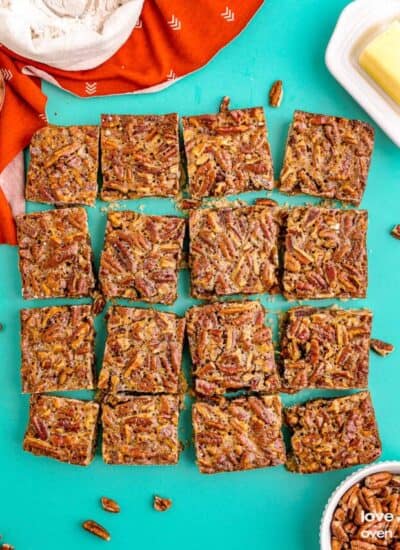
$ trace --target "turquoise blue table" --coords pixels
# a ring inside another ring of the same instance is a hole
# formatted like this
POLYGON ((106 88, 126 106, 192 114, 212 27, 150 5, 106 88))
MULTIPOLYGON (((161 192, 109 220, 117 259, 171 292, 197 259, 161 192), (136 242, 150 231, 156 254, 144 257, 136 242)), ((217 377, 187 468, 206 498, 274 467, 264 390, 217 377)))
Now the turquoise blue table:
MULTIPOLYGON (((330 492, 351 470, 310 476, 290 474, 283 467, 240 473, 206 476, 198 474, 192 446, 186 449, 176 467, 106 467, 99 454, 87 469, 62 464, 22 452, 21 445, 28 412, 28 398, 20 394, 19 365, 19 329, 18 310, 23 307, 41 305, 45 302, 25 302, 21 299, 16 248, 0 247, 0 322, 5 326, 0 336, 0 533, 19 550, 98 549, 108 544, 81 530, 80 521, 89 518, 97 519, 111 530, 112 540, 108 547, 120 550, 143 548, 169 550, 198 549, 317 550, 320 515, 330 492), (123 508, 120 515, 107 514, 100 509, 98 499, 102 494, 116 498, 123 508), (171 497, 174 503, 170 511, 161 515, 151 509, 153 493, 171 497)), ((58 124, 97 124, 101 113, 161 113, 173 111, 190 114, 215 111, 222 95, 230 94, 233 106, 267 105, 267 94, 272 81, 280 77, 285 83, 285 98, 280 109, 266 108, 276 171, 280 168, 287 127, 295 108, 367 119, 366 115, 328 73, 324 65, 324 50, 339 13, 347 2, 343 0, 269 0, 242 34, 203 69, 159 94, 79 100, 50 86, 44 86, 49 98, 47 113, 51 122, 58 124)), ((369 306, 374 312, 374 334, 399 346, 400 243, 389 235, 390 228, 400 221, 400 152, 378 128, 372 167, 363 205, 370 213, 369 242, 370 281, 367 301, 346 302, 344 307, 369 306)), ((398 353, 384 359, 371 355, 370 385, 382 438, 384 459, 400 459, 399 422, 400 418, 398 353)), ((106 216, 99 206, 88 211, 97 265, 103 237, 106 216)), ((143 200, 145 213, 175 213, 173 203, 168 200, 143 200)), ((180 297, 173 309, 181 315, 191 303, 188 293, 188 275, 185 271, 180 279, 180 297)), ((273 314, 289 306, 283 299, 270 300, 263 296, 262 301, 273 314)), ((182 420, 182 439, 190 438, 190 411, 185 409, 182 420)), ((97 351, 100 359, 104 342, 103 318, 96 321, 98 332, 97 351)), ((289 403, 318 395, 334 395, 328 392, 304 392, 284 400, 289 403)), ((307 199, 289 200, 275 191, 272 196, 281 202, 300 203, 307 199)), ((128 205, 134 209, 140 204, 136 201, 128 205)))

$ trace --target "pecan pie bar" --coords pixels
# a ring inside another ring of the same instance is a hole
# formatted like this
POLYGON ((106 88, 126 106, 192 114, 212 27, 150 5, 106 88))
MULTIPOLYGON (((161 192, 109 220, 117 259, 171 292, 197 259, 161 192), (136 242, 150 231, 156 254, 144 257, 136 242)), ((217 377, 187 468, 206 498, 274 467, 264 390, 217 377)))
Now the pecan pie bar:
POLYGON ((366 211, 332 209, 313 207, 298 207, 290 210, 287 219, 285 242, 283 286, 286 299, 347 298, 365 298, 368 279, 366 241, 368 215, 366 211))
POLYGON ((274 184, 272 160, 267 135, 266 121, 263 108, 259 107, 237 110, 229 110, 229 98, 224 98, 219 114, 183 117, 183 135, 187 162, 189 181, 189 191, 192 197, 199 198, 214 196, 220 196, 254 190, 272 189, 274 184))
POLYGON ((172 304, 177 298, 177 281, 179 265, 182 254, 183 241, 185 232, 185 219, 167 216, 149 216, 130 211, 108 213, 104 249, 101 257, 99 278, 103 293, 108 298, 119 297, 139 301, 154 303, 172 304))
POLYGON ((302 473, 311 473, 328 471, 372 462, 381 455, 381 445, 373 407, 369 392, 365 391, 341 398, 312 400, 302 405, 292 406, 284 411, 285 421, 293 433, 291 440, 292 451, 285 466, 291 471, 302 473))
POLYGON ((368 387, 369 354, 372 314, 369 310, 345 310, 337 308, 330 308, 298 307, 289 310, 284 321, 281 345, 281 357, 283 361, 283 380, 284 390, 290 393, 306 388, 346 389, 357 388, 361 389, 368 387))
POLYGON ((49 457, 72 464, 87 465, 93 460, 96 446, 97 428, 97 422, 99 411, 99 404, 94 402, 53 396, 35 395, 30 398, 30 414, 28 427, 24 438, 23 445, 24 450, 35 454, 49 457))
POLYGON ((283 168, 280 177, 280 190, 289 194, 295 194, 302 193, 321 197, 338 199, 356 205, 360 204, 366 185, 374 142, 374 130, 370 125, 364 122, 331 116, 312 114, 296 110, 289 134, 283 168))
POLYGON ((190 213, 189 221, 190 235, 190 250, 189 263, 191 270, 191 292, 193 297, 204 299, 219 296, 236 294, 276 293, 278 289, 278 244, 279 232, 278 209, 271 207, 253 206, 197 210, 190 213))
POLYGON ((49 125, 37 131, 33 136, 30 147, 30 162, 27 179, 25 194, 27 200, 50 204, 63 205, 79 204, 94 205, 97 193, 97 182, 99 147, 99 128, 95 126, 53 126, 49 125))
POLYGON ((279 396, 265 396, 258 396, 242 397, 230 400, 221 397, 218 401, 197 401, 193 407, 193 422, 197 463, 201 472, 209 474, 214 473, 260 468, 284 464, 286 457, 284 444, 281 430, 282 420, 282 410, 279 396))
POLYGON ((103 183, 101 195, 103 200, 110 201, 121 199, 132 199, 146 196, 173 197, 178 194, 180 186, 180 163, 178 125, 178 114, 168 114, 166 115, 103 115, 101 123, 101 159, 103 179, 103 183))
POLYGON ((209 305, 192 307, 187 313, 187 329, 191 355, 194 366, 195 388, 196 392, 205 395, 223 394, 228 391, 243 389, 273 393, 279 392, 280 382, 275 363, 271 328, 264 325, 265 311, 262 305, 258 301, 251 302, 235 302, 217 303, 209 305))
POLYGON ((20 311, 21 328, 22 368, 21 366, 22 388, 24 393, 35 393, 55 391, 94 389, 94 328, 90 305, 78 305, 76 306, 58 306, 33 309, 25 309, 20 311))
POLYGON ((94 287, 94 277, 92 267, 92 253, 86 212, 84 208, 78 207, 32 213, 16 217, 19 251, 19 263, 23 287, 22 291, 24 299, 66 297, 78 297, 89 296, 91 291, 94 287))
POLYGON ((179 396, 170 395, 134 396, 123 394, 114 394, 106 397, 102 410, 103 440, 103 459, 107 464, 158 465, 176 464, 178 462, 180 446, 178 438, 178 425, 180 402, 179 396))
POLYGON ((121 391, 130 391, 146 393, 177 393, 179 389, 185 321, 174 314, 147 309, 142 309, 114 306, 108 312, 106 348, 98 384, 99 388, 114 392, 121 391))

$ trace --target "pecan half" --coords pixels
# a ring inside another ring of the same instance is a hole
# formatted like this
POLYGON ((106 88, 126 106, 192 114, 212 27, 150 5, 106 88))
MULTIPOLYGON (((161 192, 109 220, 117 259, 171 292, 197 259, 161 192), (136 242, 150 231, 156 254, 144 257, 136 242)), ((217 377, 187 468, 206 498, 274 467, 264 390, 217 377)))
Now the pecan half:
POLYGON ((104 540, 109 541, 111 540, 111 536, 110 534, 103 526, 96 522, 92 520, 86 520, 82 525, 84 529, 93 534, 104 540))
POLYGON ((168 498, 161 497, 156 495, 154 498, 153 502, 153 506, 156 511, 162 512, 166 511, 171 508, 172 504, 172 500, 168 498))
POLYGON ((378 339, 371 339, 370 344, 371 349, 378 354, 382 356, 386 356, 393 352, 395 347, 391 344, 378 339))
POLYGON ((119 513, 120 511, 120 507, 118 503, 114 500, 107 497, 101 497, 100 501, 103 509, 108 512, 115 513, 119 513))
POLYGON ((279 107, 282 101, 283 97, 283 84, 282 80, 276 80, 272 85, 269 92, 269 102, 270 106, 275 107, 279 107))

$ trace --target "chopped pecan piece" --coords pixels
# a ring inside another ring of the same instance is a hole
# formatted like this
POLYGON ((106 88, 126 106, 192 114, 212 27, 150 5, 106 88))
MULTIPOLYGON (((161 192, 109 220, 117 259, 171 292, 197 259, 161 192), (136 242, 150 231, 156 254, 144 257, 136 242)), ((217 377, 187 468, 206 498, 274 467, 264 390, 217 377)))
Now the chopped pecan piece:
POLYGON ((78 297, 89 296, 91 291, 94 287, 94 278, 92 266, 92 256, 86 210, 78 207, 38 212, 24 215, 20 215, 16 217, 19 250, 19 264, 22 280, 22 291, 24 299, 66 297, 78 297))
POLYGON ((36 455, 41 455, 57 459, 59 461, 86 466, 93 460, 95 451, 97 431, 97 421, 99 410, 99 403, 74 399, 42 395, 31 396, 30 405, 30 415, 28 427, 24 438, 23 449, 36 455))
POLYGON ((103 460, 109 464, 134 464, 138 465, 159 464, 174 464, 178 462, 180 447, 178 437, 178 425, 180 398, 174 395, 132 396, 124 394, 110 394, 105 399, 102 409, 103 441, 103 460))
POLYGON ((101 497, 101 504, 103 509, 111 513, 119 513, 120 511, 120 507, 118 503, 114 500, 107 497, 101 497))
POLYGON ((84 529, 102 539, 108 541, 112 540, 111 539, 110 533, 101 525, 93 520, 86 520, 82 525, 84 529))
POLYGON ((328 471, 372 462, 381 455, 381 445, 373 408, 369 392, 366 391, 340 398, 328 399, 318 399, 308 402, 303 405, 295 405, 284 410, 285 421, 293 433, 291 440, 292 451, 288 458, 286 466, 291 471, 302 473, 311 473, 328 471))
POLYGON ((400 224, 399 224, 395 226, 394 226, 391 232, 392 236, 398 239, 400 239, 400 224))
POLYGON ((282 80, 276 80, 272 85, 270 89, 269 96, 269 102, 270 106, 275 107, 279 107, 282 101, 283 97, 283 84, 282 80))
POLYGON ((221 296, 241 293, 248 294, 269 292, 276 293, 278 289, 278 250, 279 222, 278 209, 260 206, 241 207, 197 210, 189 214, 190 244, 189 265, 191 269, 191 293, 194 298, 208 299, 213 296, 221 296))
POLYGON ((370 344, 371 349, 378 354, 382 356, 386 356, 393 352, 395 347, 391 344, 378 339, 371 339, 370 344))
POLYGON ((99 315, 104 310, 106 303, 106 301, 102 293, 97 290, 95 290, 92 294, 91 296, 93 300, 92 307, 92 314, 95 316, 99 315))
POLYGON ((374 130, 370 125, 364 122, 331 116, 316 115, 296 110, 289 133, 283 168, 280 177, 280 190, 289 194, 303 193, 316 196, 336 199, 358 205, 360 204, 366 185, 374 142, 374 130))
POLYGON ((189 182, 189 191, 192 197, 198 199, 211 196, 220 196, 253 190, 272 189, 274 184, 272 160, 267 135, 267 130, 265 116, 262 107, 258 107, 239 110, 229 110, 229 98, 224 98, 220 112, 214 115, 203 115, 186 117, 182 117, 184 142, 188 168, 189 182))
POLYGON ((153 506, 156 511, 162 512, 166 511, 171 508, 172 504, 172 500, 168 498, 162 497, 156 495, 154 498, 153 502, 153 506))
POLYGON ((279 396, 253 396, 236 398, 231 400, 221 398, 216 402, 199 401, 194 404, 192 413, 194 430, 197 463, 201 472, 209 474, 226 471, 244 470, 274 466, 285 462, 285 448, 281 431, 282 418, 281 409, 281 402, 279 396))
POLYGON ((298 207, 290 210, 287 217, 285 241, 283 286, 285 297, 290 300, 297 299, 335 298, 364 298, 367 290, 367 262, 366 239, 368 216, 367 211, 351 210, 342 210, 314 207, 298 207))
POLYGON ((367 310, 345 310, 337 308, 318 308, 302 306, 289 310, 285 318, 281 346, 281 357, 283 361, 283 383, 285 391, 294 392, 306 388, 348 389, 353 388, 364 388, 368 387, 369 353, 372 313, 367 310))
POLYGON ((22 360, 21 372, 22 382, 22 392, 27 393, 35 393, 55 391, 94 389, 94 328, 90 305, 79 305, 77 306, 57 306, 33 309, 25 309, 20 311, 21 323, 21 338, 22 360))
POLYGON ((272 393, 278 393, 280 386, 280 382, 275 362, 271 328, 264 325, 265 310, 259 302, 229 302, 193 307, 187 311, 187 329, 191 355, 194 366, 195 388, 197 393, 205 395, 223 394, 228 391, 243 389, 272 393))
POLYGON ((109 212, 107 222, 104 248, 101 256, 99 278, 102 292, 107 299, 118 297, 139 301, 154 303, 172 304, 177 298, 177 285, 178 271, 181 258, 185 231, 185 219, 169 216, 148 216, 131 211, 109 212))
POLYGON ((99 143, 99 128, 95 126, 57 126, 47 125, 39 130, 33 135, 30 147, 30 162, 25 193, 27 200, 44 203, 60 205, 66 205, 83 204, 93 206, 96 200, 97 190, 98 157, 99 143))
POLYGON ((173 197, 178 194, 180 185, 180 165, 178 123, 178 117, 176 113, 162 115, 102 115, 101 130, 101 140, 103 185, 101 195, 103 200, 110 201, 121 199, 132 199, 146 196, 173 197))
POLYGON ((172 313, 118 306, 113 306, 108 312, 107 329, 108 333, 102 369, 99 376, 98 388, 112 392, 125 391, 132 391, 146 393, 178 393, 181 368, 185 321, 172 313))

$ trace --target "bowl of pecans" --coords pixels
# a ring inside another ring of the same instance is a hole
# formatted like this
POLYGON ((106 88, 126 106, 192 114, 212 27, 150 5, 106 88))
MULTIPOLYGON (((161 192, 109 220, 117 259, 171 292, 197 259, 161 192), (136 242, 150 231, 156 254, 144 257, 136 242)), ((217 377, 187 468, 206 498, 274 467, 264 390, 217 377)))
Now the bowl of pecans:
POLYGON ((325 508, 322 518, 320 530, 320 550, 372 550, 384 548, 388 550, 400 550, 400 461, 387 461, 370 465, 357 471, 345 479, 336 489, 331 496, 325 508))

